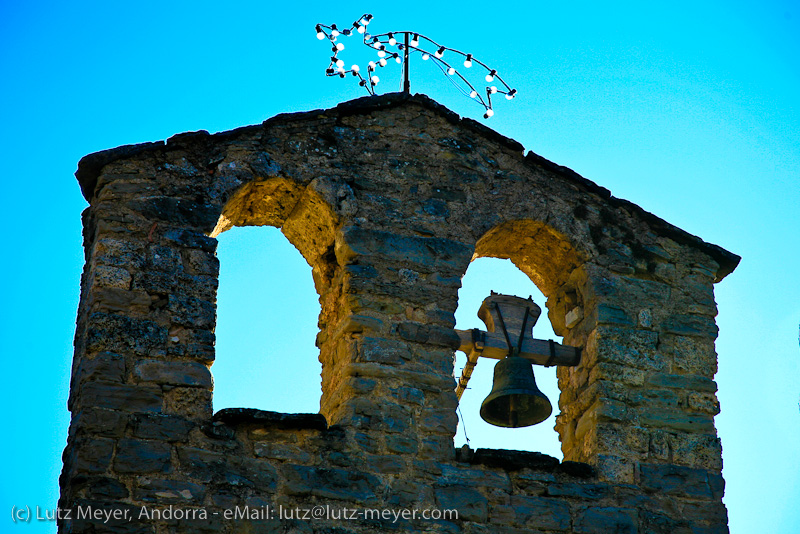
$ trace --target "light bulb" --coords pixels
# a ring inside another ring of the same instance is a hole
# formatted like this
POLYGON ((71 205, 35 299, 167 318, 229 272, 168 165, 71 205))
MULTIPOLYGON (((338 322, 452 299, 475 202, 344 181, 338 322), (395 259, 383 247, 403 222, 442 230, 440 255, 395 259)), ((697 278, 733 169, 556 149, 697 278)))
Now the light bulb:
POLYGON ((494 115, 494 111, 492 109, 488 109, 485 114, 484 116, 485 118, 489 118, 493 116, 494 115))
POLYGON ((370 34, 367 32, 365 32, 364 35, 364 40, 365 42, 371 38, 371 34, 370 34))
POLYGON ((381 50, 379 51, 378 52, 378 56, 381 58, 385 57, 386 54, 385 51, 381 50))
POLYGON ((496 73, 496 70, 491 70, 485 77, 486 82, 492 82, 496 73))
POLYGON ((394 46, 398 43, 392 33, 389 33, 388 36, 389 39, 388 40, 389 45, 394 46))
POLYGON ((490 89, 490 93, 493 94, 497 93, 497 87, 495 86, 491 86, 490 89))
POLYGON ((341 51, 345 49, 345 47, 343 43, 338 43, 336 46, 337 51, 341 51))
POLYGON ((477 97, 477 91, 473 90, 470 93, 470 97, 473 98, 477 97))
POLYGON ((360 24, 357 28, 357 32, 360 34, 364 34, 366 30, 365 26, 361 25, 360 24))
POLYGON ((346 70, 342 67, 344 66, 339 66, 337 70, 341 75, 344 75, 345 71, 346 70))
POLYGON ((468 53, 464 62, 464 67, 469 68, 471 68, 472 64, 472 55, 468 53))
POLYGON ((419 36, 418 34, 414 34, 412 39, 410 42, 410 46, 417 47, 419 44, 419 36))
POLYGON ((443 55, 445 51, 445 49, 444 47, 440 47, 434 55, 437 58, 441 58, 443 55))
POLYGON ((375 62, 371 61, 368 64, 369 70, 373 70, 377 67, 376 66, 375 62))
POLYGON ((454 75, 456 71, 455 68, 451 67, 447 70, 448 75, 454 75))
POLYGON ((385 67, 387 63, 387 62, 385 58, 381 58, 379 61, 379 63, 381 67, 385 67))
POLYGON ((371 78, 371 81, 373 85, 379 83, 380 80, 378 76, 377 75, 373 75, 371 78))
POLYGON ((331 31, 332 38, 333 37, 338 37, 339 33, 337 29, 336 31, 335 29, 331 31))
POLYGON ((360 70, 359 66, 355 64, 353 65, 352 65, 351 69, 354 73, 358 73, 360 70))
POLYGON ((430 56, 429 55, 428 53, 424 53, 422 56, 423 61, 424 60, 428 60, 430 56))
POLYGON ((336 63, 337 67, 343 67, 344 63, 344 61, 340 59, 337 59, 336 63))
POLYGON ((505 95, 505 98, 508 100, 512 100, 514 97, 514 95, 510 93, 509 93, 505 95))
POLYGON ((395 60, 398 64, 402 63, 402 60, 399 55, 395 55, 395 60))
POLYGON ((316 35, 319 40, 322 40, 326 38, 325 34, 321 31, 316 34, 318 35, 316 35))

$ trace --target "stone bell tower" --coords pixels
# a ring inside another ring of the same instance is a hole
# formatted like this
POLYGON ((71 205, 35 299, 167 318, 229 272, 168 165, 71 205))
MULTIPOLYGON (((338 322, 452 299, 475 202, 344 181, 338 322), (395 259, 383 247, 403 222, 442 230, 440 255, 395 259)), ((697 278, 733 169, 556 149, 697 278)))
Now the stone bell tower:
POLYGON ((390 95, 347 102, 333 109, 277 116, 261 124, 213 135, 201 131, 177 135, 163 142, 121 147, 84 157, 76 174, 89 205, 83 215, 85 257, 69 406, 72 417, 61 482, 61 507, 75 512, 59 523, 60 532, 349 532, 630 532, 727 532, 720 443, 715 431, 716 314, 713 287, 735 268, 740 258, 679 229, 572 172, 524 149, 521 145, 422 96, 390 95), (457 423, 453 352, 468 343, 453 327, 460 281, 473 257, 510 258, 547 297, 547 315, 566 352, 558 370, 560 394, 556 427, 564 455, 564 462, 533 453, 481 450, 457 455, 452 442, 457 423), (278 226, 311 266, 321 305, 317 343, 323 368, 319 414, 279 414, 245 408, 211 413, 218 266, 215 235, 248 224, 278 226), (278 508, 328 511, 318 518, 277 516, 278 508), (342 518, 343 509, 360 510, 358 517, 342 518), (391 510, 389 515, 366 515, 365 510, 391 510))

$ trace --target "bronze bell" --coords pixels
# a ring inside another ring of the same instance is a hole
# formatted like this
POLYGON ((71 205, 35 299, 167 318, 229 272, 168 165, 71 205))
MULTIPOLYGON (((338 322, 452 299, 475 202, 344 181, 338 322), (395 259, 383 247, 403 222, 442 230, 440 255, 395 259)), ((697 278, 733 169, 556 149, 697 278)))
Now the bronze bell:
POLYGON ((508 356, 497 363, 494 369, 493 389, 481 405, 480 416, 488 423, 500 427, 519 428, 537 424, 548 418, 552 412, 552 405, 545 395, 536 386, 532 365, 528 360, 519 356, 508 356))

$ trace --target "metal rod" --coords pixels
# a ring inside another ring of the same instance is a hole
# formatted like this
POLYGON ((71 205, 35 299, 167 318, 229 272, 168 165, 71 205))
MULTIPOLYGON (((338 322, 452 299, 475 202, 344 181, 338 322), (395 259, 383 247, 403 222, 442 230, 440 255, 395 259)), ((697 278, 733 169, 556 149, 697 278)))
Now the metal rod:
POLYGON ((456 389, 457 398, 460 399, 466 389, 474 368, 478 361, 485 346, 485 333, 476 328, 471 331, 472 336, 471 349, 467 355, 468 360, 463 370, 456 389))
POLYGON ((526 306, 521 330, 519 335, 518 342, 515 354, 520 354, 524 338, 525 332, 526 327, 529 315, 530 309, 526 306))
POLYGON ((495 308, 497 312, 499 321, 504 334, 508 349, 508 356, 514 356, 514 348, 510 340, 499 305, 497 302, 494 302, 495 308))
POLYGON ((405 32, 404 45, 404 83, 403 92, 406 94, 410 94, 409 66, 409 32, 405 32))

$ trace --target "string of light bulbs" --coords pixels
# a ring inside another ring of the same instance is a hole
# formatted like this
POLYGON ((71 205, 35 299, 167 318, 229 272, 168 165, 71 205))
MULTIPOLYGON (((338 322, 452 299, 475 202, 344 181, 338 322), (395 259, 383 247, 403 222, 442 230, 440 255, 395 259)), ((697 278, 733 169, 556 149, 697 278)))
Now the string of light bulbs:
POLYGON ((331 44, 331 52, 330 63, 326 70, 326 76, 337 76, 344 78, 349 74, 357 78, 360 86, 365 88, 370 95, 376 95, 375 89, 380 80, 377 73, 378 69, 385 67, 393 60, 400 65, 406 62, 405 69, 404 91, 409 92, 408 70, 408 62, 412 53, 420 55, 423 61, 432 60, 461 92, 485 108, 484 119, 494 116, 492 101, 492 95, 504 95, 506 99, 512 100, 518 93, 506 83, 495 70, 476 58, 472 54, 444 46, 417 32, 405 31, 396 31, 373 35, 368 32, 368 26, 374 17, 370 14, 365 14, 346 28, 339 29, 336 24, 329 25, 317 24, 315 28, 318 40, 328 40, 331 44), (339 37, 348 37, 361 34, 363 44, 375 50, 377 54, 377 60, 367 62, 366 77, 362 74, 362 70, 356 63, 346 70, 344 61, 338 56, 346 47, 339 37), (453 65, 459 61, 465 69, 471 69, 475 64, 485 70, 484 82, 492 84, 485 87, 485 98, 465 76, 453 65), (460 84, 466 85, 467 89, 460 84))

